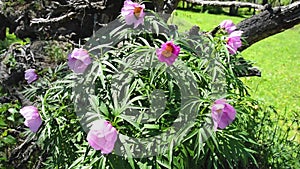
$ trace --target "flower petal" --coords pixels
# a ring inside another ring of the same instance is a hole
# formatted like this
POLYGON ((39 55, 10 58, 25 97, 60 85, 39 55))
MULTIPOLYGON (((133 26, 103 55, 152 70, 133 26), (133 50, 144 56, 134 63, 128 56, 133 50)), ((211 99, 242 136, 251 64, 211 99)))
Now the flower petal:
POLYGON ((169 41, 161 45, 161 48, 157 49, 156 52, 157 57, 160 62, 164 62, 169 66, 173 64, 178 57, 180 51, 180 47, 176 45, 171 41, 169 41), (165 51, 165 56, 164 54, 165 51), (170 53, 171 52, 173 53, 170 53))
POLYGON ((144 24, 144 20, 145 12, 144 14, 145 5, 141 5, 137 3, 135 3, 130 0, 126 0, 122 9, 121 10, 121 14, 125 19, 126 24, 129 25, 130 25, 134 24, 134 28, 137 28, 141 23, 142 25, 144 24), (138 13, 137 12, 136 16, 134 12, 136 8, 139 8, 138 13))
POLYGON ((72 53, 68 55, 68 64, 69 68, 75 72, 76 73, 84 73, 84 72, 88 66, 88 65, 92 63, 92 61, 89 55, 87 50, 80 48, 81 49, 75 48, 72 52, 72 53))
POLYGON ((219 99, 214 102, 214 103, 211 110, 212 112, 212 117, 214 124, 214 130, 216 130, 218 128, 223 129, 227 127, 228 125, 232 123, 235 118, 236 114, 236 110, 230 104, 226 103, 226 100, 224 99, 219 99))
POLYGON ((117 139, 117 132, 115 128, 107 121, 103 120, 99 120, 95 121, 89 132, 87 136, 88 144, 96 150, 101 150, 101 153, 104 154, 108 154, 112 152, 114 147, 114 145, 117 139))
POLYGON ((35 73, 35 69, 29 69, 25 71, 25 81, 26 79, 28 84, 29 84, 37 80, 38 79, 38 75, 35 73))
POLYGON ((25 125, 25 126, 29 127, 29 129, 33 132, 37 132, 40 127, 42 123, 42 121, 40 117, 33 119, 26 119, 24 123, 25 125))
POLYGON ((40 116, 37 108, 33 106, 26 106, 21 109, 20 110, 21 115, 25 118, 24 125, 28 127, 29 127, 32 132, 37 132, 42 123, 42 120, 40 116))

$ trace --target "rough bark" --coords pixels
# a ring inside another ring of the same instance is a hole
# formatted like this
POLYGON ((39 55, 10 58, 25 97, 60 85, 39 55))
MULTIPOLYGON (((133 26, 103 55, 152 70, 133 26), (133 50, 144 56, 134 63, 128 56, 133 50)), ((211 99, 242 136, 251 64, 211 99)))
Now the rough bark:
POLYGON ((300 0, 287 6, 271 8, 270 5, 265 5, 265 10, 260 13, 249 18, 244 20, 237 24, 237 29, 242 30, 243 32, 243 36, 248 44, 244 44, 239 50, 241 51, 247 48, 253 44, 261 40, 278 33, 291 28, 296 25, 300 23, 300 0))
POLYGON ((0 27, 0 40, 4 40, 6 36, 6 27, 10 25, 9 24, 6 18, 3 14, 4 13, 0 12, 0 20, 2 23, 0 27))
MULTIPOLYGON (((34 1, 31 0, 23 2, 4 2, 0 7, 0 19, 5 22, 0 23, 0 39, 5 37, 5 28, 9 27, 11 33, 15 33, 20 38, 29 38, 33 40, 38 39, 53 39, 64 40, 64 38, 70 39, 76 42, 79 40, 90 36, 101 27, 117 18, 120 13, 122 7, 125 0, 56 0, 52 1, 44 0, 34 1)), ((147 9, 151 9, 164 14, 171 14, 178 4, 180 0, 154 0, 151 2, 145 2, 147 9)))
MULTIPOLYGON (((291 28, 300 23, 300 1, 298 1, 286 6, 274 7, 273 9, 270 4, 265 4, 262 9, 260 5, 255 5, 263 10, 258 14, 244 20, 237 24, 237 29, 243 31, 243 35, 242 35, 247 43, 243 44, 243 46, 238 50, 242 51, 244 50, 253 44, 261 40, 273 35, 284 31, 291 28)), ((243 4, 243 2, 228 2, 210 1, 190 0, 186 0, 192 2, 196 2, 199 4, 205 4, 205 5, 209 4, 220 5, 227 4, 229 7, 231 3, 239 4, 239 3, 243 4)), ((247 5, 243 6, 247 8, 247 5)))
POLYGON ((58 0, 50 1, 46 0, 34 1, 28 1, 22 2, 4 2, 2 6, 2 14, 9 23, 7 24, 0 23, 0 29, 6 26, 20 38, 31 38, 32 40, 39 39, 59 39, 63 37, 77 41, 80 39, 88 37, 92 35, 92 33, 107 23, 113 20, 118 16, 123 5, 124 0, 104 0, 100 1, 92 0, 58 0))
POLYGON ((166 14, 170 14, 177 8, 178 4, 180 1, 181 0, 166 0, 164 4, 164 7, 163 12, 166 14))
POLYGON ((268 0, 263 0, 262 3, 262 5, 268 4, 268 0))

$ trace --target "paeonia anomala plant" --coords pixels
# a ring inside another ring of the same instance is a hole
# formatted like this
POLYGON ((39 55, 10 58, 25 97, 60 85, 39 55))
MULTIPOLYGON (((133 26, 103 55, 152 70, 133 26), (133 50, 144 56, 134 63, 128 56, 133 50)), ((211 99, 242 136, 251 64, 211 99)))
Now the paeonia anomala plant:
MULTIPOLYGON (((233 162, 222 155, 223 151, 217 148, 228 139, 227 135, 235 135, 239 144, 239 132, 230 131, 235 127, 234 121, 239 112, 234 109, 237 99, 245 95, 245 88, 235 75, 233 64, 237 57, 237 48, 241 46, 240 35, 232 23, 224 23, 217 35, 211 35, 207 33, 191 34, 178 32, 175 26, 166 24, 160 16, 146 9, 144 5, 126 0, 119 18, 98 31, 95 36, 91 37, 85 45, 74 49, 68 57, 68 61, 53 71, 49 70, 37 83, 35 88, 28 88, 26 93, 29 99, 37 104, 44 122, 37 133, 38 141, 44 154, 52 154, 45 163, 54 161, 57 166, 61 165, 78 168, 86 166, 117 168, 120 164, 127 168, 142 168, 146 166, 157 168, 185 168, 192 165, 197 168, 205 166, 205 157, 211 158, 217 153, 225 163, 211 160, 216 166, 221 165, 226 166, 233 163, 239 166, 239 161, 233 162), (57 149, 62 158, 58 159, 57 149)), ((249 154, 245 149, 235 152, 249 154)), ((245 159, 252 158, 250 153, 245 159)))

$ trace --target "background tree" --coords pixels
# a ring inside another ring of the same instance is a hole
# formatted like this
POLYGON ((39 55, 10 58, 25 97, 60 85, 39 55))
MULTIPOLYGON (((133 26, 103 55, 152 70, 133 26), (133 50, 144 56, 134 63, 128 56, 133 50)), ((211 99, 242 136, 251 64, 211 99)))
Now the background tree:
MULTIPOLYGON (((8 27, 10 32, 15 34, 20 38, 45 39, 72 40, 76 42, 92 35, 96 31, 103 26, 116 18, 119 14, 125 0, 119 0, 109 1, 103 0, 99 1, 89 0, 60 0, 50 1, 44 0, 34 1, 28 0, 30 1, 18 1, 14 2, 8 1, 3 2, 0 6, 2 9, 0 13, 0 17, 3 22, 0 23, 0 38, 5 38, 5 28, 8 27)), ((286 6, 272 8, 271 5, 265 5, 263 10, 258 14, 246 19, 238 24, 238 28, 244 31, 243 37, 245 36, 248 43, 243 46, 242 50, 254 43, 267 37, 283 31, 292 27, 300 22, 300 2, 298 1, 286 6)), ((146 7, 160 13, 171 14, 178 4, 180 0, 155 0, 146 3, 146 7)))

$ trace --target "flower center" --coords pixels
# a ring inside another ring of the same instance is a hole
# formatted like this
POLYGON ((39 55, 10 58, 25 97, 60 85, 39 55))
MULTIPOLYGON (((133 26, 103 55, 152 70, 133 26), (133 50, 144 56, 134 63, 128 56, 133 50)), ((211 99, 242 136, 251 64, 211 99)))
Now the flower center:
POLYGON ((223 113, 222 112, 222 109, 218 109, 215 111, 219 114, 223 113))
POLYGON ((222 113, 225 106, 221 104, 216 104, 215 107, 216 108, 215 112, 218 112, 216 113, 221 114, 222 113))
POLYGON ((168 58, 168 57, 172 56, 173 52, 173 46, 169 44, 167 44, 164 51, 162 51, 162 55, 168 58))
POLYGON ((140 15, 142 8, 143 7, 135 7, 134 10, 134 15, 138 18, 140 15))

